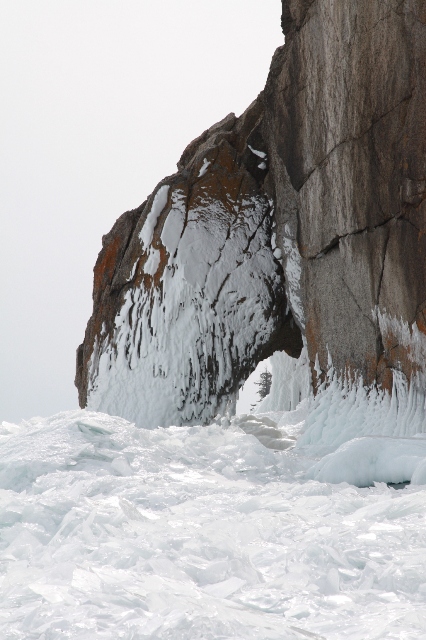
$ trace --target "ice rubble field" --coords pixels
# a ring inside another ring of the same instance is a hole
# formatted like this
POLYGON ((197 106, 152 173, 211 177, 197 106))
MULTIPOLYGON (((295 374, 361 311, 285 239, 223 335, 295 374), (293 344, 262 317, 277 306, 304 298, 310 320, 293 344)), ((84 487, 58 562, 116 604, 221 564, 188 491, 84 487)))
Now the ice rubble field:
MULTIPOLYGON (((361 488, 346 483, 332 484, 309 478, 357 468, 347 450, 353 447, 367 457, 364 473, 371 476, 380 471, 377 442, 387 443, 392 456, 399 450, 396 438, 368 436, 340 445, 318 430, 318 417, 324 410, 324 399, 312 409, 306 399, 296 411, 238 418, 209 426, 146 430, 109 415, 85 411, 68 412, 15 425, 2 423, 0 444, 0 520, 1 526, 0 637, 5 640, 108 639, 239 640, 324 638, 328 640, 407 639, 426 639, 426 491, 420 483, 398 491, 383 483, 361 488), (312 455, 314 440, 329 443, 326 456, 312 455), (288 449, 302 430, 306 429, 295 448, 288 449)), ((403 462, 394 464, 401 474, 414 473, 426 458, 426 439, 402 436, 403 462)), ((351 415, 359 420, 355 401, 351 415)), ((327 411, 332 416, 334 403, 329 401, 327 411)), ((346 415, 347 434, 353 421, 346 415)))

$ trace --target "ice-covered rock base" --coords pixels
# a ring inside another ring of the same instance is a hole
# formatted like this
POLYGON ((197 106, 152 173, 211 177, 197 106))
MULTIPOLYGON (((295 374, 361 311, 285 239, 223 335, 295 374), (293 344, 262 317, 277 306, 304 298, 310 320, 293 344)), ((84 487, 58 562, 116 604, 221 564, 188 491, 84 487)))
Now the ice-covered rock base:
POLYGON ((84 341, 78 350, 76 382, 81 407, 120 416, 148 428, 211 423, 217 413, 233 413, 238 389, 260 361, 283 349, 291 356, 299 357, 303 346, 301 330, 294 320, 285 291, 284 263, 278 246, 274 202, 266 187, 268 160, 262 136, 263 107, 259 98, 238 118, 231 114, 204 133, 186 148, 178 165, 178 172, 162 181, 142 206, 121 216, 106 236, 94 270, 93 313, 88 323, 84 341))
POLYGON ((205 427, 175 427, 151 430, 140 429, 122 419, 87 411, 68 412, 18 425, 3 423, 0 433, 0 520, 1 524, 0 637, 10 640, 109 639, 142 640, 290 639, 364 640, 397 638, 426 639, 426 489, 412 485, 399 492, 382 483, 367 489, 344 484, 336 485, 306 479, 316 461, 299 447, 274 451, 274 440, 295 440, 311 417, 312 403, 306 399, 296 411, 242 417, 205 427))

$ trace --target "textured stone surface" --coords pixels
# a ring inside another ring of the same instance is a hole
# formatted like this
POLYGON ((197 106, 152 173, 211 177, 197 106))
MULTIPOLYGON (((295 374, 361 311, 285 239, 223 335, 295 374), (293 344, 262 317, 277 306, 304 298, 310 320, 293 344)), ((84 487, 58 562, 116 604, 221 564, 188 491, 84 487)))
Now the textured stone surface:
POLYGON ((317 354, 321 370, 326 371, 330 354, 335 368, 363 375, 365 382, 390 384, 390 368, 401 369, 408 377, 412 372, 412 358, 408 358, 406 348, 396 348, 379 324, 378 313, 405 323, 416 334, 416 327, 424 331, 423 311, 426 299, 425 275, 424 204, 426 181, 426 113, 426 2, 409 0, 283 0, 283 26, 287 41, 275 54, 265 91, 264 134, 270 154, 271 171, 276 192, 285 184, 287 197, 277 202, 278 224, 291 217, 292 234, 300 253, 300 288, 304 311, 309 355, 313 366, 317 354))
POLYGON ((315 387, 331 363, 338 371, 390 389, 395 368, 408 378, 426 372, 426 0, 283 0, 282 26, 287 40, 274 54, 265 90, 239 119, 231 114, 190 143, 178 163, 178 173, 163 180, 143 206, 122 216, 105 239, 95 270, 94 311, 78 354, 76 379, 81 405, 144 419, 151 425, 207 421, 231 404, 238 386, 260 359, 281 348, 296 357, 301 351, 301 335, 305 334, 315 387), (145 416, 153 392, 164 395, 163 412, 145 416), (152 224, 154 210, 162 197, 164 201, 152 224), (130 410, 128 398, 137 398, 130 410))
POLYGON ((262 104, 259 99, 238 120, 232 113, 187 146, 178 164, 178 173, 163 180, 140 209, 122 215, 104 240, 94 272, 94 311, 88 325, 84 342, 77 351, 77 382, 82 406, 119 415, 147 426, 210 422, 216 414, 231 408, 239 387, 260 360, 283 348, 292 356, 299 356, 302 346, 301 331, 294 322, 286 299, 282 265, 275 255, 274 209, 262 186, 268 171, 268 160, 261 132, 262 104))

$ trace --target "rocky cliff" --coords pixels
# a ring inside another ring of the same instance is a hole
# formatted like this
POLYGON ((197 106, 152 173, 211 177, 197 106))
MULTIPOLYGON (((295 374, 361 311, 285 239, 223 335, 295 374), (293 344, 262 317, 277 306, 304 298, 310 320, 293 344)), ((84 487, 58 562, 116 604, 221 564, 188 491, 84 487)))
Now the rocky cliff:
POLYGON ((426 0, 284 0, 282 18, 285 43, 274 55, 265 90, 239 119, 231 114, 191 143, 182 155, 176 174, 162 181, 144 205, 123 215, 105 238, 95 269, 94 310, 77 355, 77 383, 81 405, 140 421, 149 426, 209 421, 232 404, 238 387, 259 361, 279 349, 297 358, 305 336, 315 388, 331 363, 338 371, 390 390, 395 369, 410 379, 423 373, 426 354, 425 210, 426 186, 426 0))
POLYGON ((326 371, 330 357, 337 370, 361 374, 367 383, 378 383, 391 389, 393 368, 400 369, 409 377, 424 366, 424 359, 416 356, 413 342, 422 343, 425 329, 424 305, 426 301, 425 276, 426 117, 426 2, 422 0, 289 0, 283 2, 283 26, 287 43, 275 53, 265 91, 265 136, 275 188, 281 243, 285 242, 287 230, 297 243, 301 258, 300 287, 306 319, 306 336, 311 363, 318 357, 320 369, 326 371))
POLYGON ((263 103, 257 99, 238 120, 232 113, 187 146, 178 164, 178 172, 162 181, 141 207, 122 216, 106 236, 94 270, 94 311, 87 328, 84 342, 78 349, 76 382, 81 406, 116 414, 148 426, 210 422, 218 412, 232 411, 238 389, 257 363, 277 350, 286 350, 291 356, 299 356, 302 346, 302 337, 286 299, 281 254, 276 245, 274 207, 263 186, 268 172, 268 158, 262 134, 263 103))

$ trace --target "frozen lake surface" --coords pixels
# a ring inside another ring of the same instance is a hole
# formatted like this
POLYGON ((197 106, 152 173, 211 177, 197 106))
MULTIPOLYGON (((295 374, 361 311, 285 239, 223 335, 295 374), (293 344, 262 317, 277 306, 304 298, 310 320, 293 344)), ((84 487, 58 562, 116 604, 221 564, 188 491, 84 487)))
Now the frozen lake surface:
MULTIPOLYGON (((363 489, 347 483, 335 484, 308 479, 319 460, 295 449, 274 450, 284 429, 283 446, 292 446, 307 412, 302 409, 296 412, 227 421, 207 427, 185 427, 151 430, 139 429, 122 419, 87 411, 68 412, 16 425, 3 423, 0 433, 0 563, 0 637, 5 640, 108 639, 239 640, 324 638, 328 640, 426 639, 426 490, 421 485, 395 490, 382 483, 363 489)), ((347 447, 342 459, 348 463, 347 447)))

